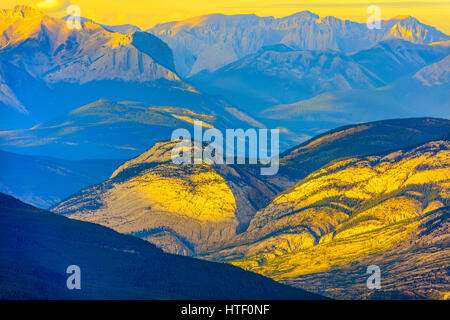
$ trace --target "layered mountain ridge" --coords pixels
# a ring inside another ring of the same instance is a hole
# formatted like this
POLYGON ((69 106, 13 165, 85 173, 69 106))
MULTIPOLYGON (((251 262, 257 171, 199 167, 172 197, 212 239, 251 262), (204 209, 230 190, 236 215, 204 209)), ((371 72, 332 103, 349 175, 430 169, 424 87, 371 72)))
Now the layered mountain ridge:
POLYGON ((158 25, 147 31, 163 39, 174 50, 175 66, 182 76, 191 76, 203 70, 213 71, 245 56, 256 52, 264 46, 282 43, 300 50, 318 50, 329 49, 344 52, 355 52, 366 48, 382 40, 395 39, 402 39, 417 43, 429 43, 448 40, 448 36, 432 27, 423 24, 413 17, 395 18, 390 20, 382 21, 382 28, 369 30, 365 23, 358 23, 329 16, 321 17, 308 11, 304 11, 283 18, 261 17, 254 15, 233 15, 229 16, 220 14, 207 15, 176 22, 171 22, 158 25))
MULTIPOLYGON (((300 50, 284 45, 268 46, 261 49, 256 53, 247 56, 219 69, 214 72, 201 72, 189 79, 203 90, 226 97, 230 101, 245 110, 263 117, 268 117, 263 109, 309 99, 325 93, 344 92, 357 92, 361 90, 372 91, 377 88, 385 87, 402 78, 412 76, 421 69, 440 61, 450 53, 449 47, 437 44, 431 45, 416 44, 400 39, 393 39, 380 42, 366 49, 348 54, 330 50, 300 50)), ((392 111, 391 118, 396 111, 399 116, 407 116, 408 111, 398 108, 392 111)), ((439 84, 448 84, 448 77, 443 72, 439 84)), ((366 113, 375 112, 370 108, 359 104, 356 108, 363 109, 366 113)), ((415 111, 426 111, 426 106, 418 105, 415 111)), ((363 122, 369 119, 358 119, 363 122)))
MULTIPOLYGON (((272 177, 258 177, 253 166, 199 165, 176 165, 171 162, 172 150, 177 145, 177 141, 159 143, 140 156, 125 163, 104 183, 85 189, 55 206, 52 211, 77 219, 101 224, 122 232, 147 240, 169 252, 200 257, 204 259, 230 263, 277 280, 337 298, 346 287, 358 298, 375 298, 363 285, 336 279, 336 286, 329 287, 324 284, 319 288, 313 284, 324 283, 336 272, 342 272, 347 264, 359 263, 358 272, 370 257, 391 257, 393 250, 406 250, 408 239, 416 238, 429 262, 413 272, 418 276, 431 272, 437 276, 435 284, 424 284, 418 277, 417 282, 402 281, 398 273, 388 272, 386 281, 392 284, 397 279, 398 293, 392 285, 377 294, 411 297, 417 294, 427 298, 445 295, 441 270, 448 262, 444 239, 437 245, 444 250, 440 258, 431 255, 434 244, 428 245, 420 234, 428 220, 444 222, 442 215, 448 205, 450 146, 448 142, 449 120, 429 119, 389 120, 339 128, 316 138, 282 154, 280 160, 280 174, 272 177), (422 290, 427 287, 434 289, 428 293, 422 290)), ((403 255, 395 262, 407 269, 413 256, 403 255)), ((446 226, 438 222, 429 232, 434 232, 446 226)))
MULTIPOLYGON (((0 64, 0 84, 3 88, 0 97, 2 104, 0 129, 5 130, 28 129, 42 122, 52 120, 85 105, 101 99, 110 99, 116 101, 137 101, 154 105, 187 108, 192 110, 205 109, 221 111, 229 118, 236 118, 233 113, 225 110, 223 99, 216 99, 201 92, 178 76, 174 66, 172 50, 162 40, 151 34, 139 31, 122 34, 86 19, 81 20, 81 30, 69 29, 65 20, 50 17, 31 7, 19 6, 3 11, 0 15, 0 64)), ((163 134, 158 140, 168 139, 168 136, 163 134)), ((226 102, 226 105, 233 110, 237 108, 226 102)), ((239 121, 234 122, 240 125, 239 121)))
MULTIPOLYGON (((156 142, 170 138, 174 130, 182 127, 192 133, 195 121, 201 121, 204 128, 216 128, 223 131, 227 128, 237 126, 245 128, 249 126, 244 114, 244 119, 230 111, 229 106, 225 101, 217 99, 211 99, 207 96, 184 92, 180 97, 189 98, 196 104, 173 106, 162 104, 158 105, 129 101, 114 101, 106 99, 100 99, 63 115, 38 124, 29 129, 21 130, 4 131, 0 132, 0 145, 3 150, 33 155, 43 155, 50 154, 64 159, 77 160, 96 158, 104 158, 127 159, 137 156, 145 151, 156 142)), ((146 90, 151 96, 153 91, 146 90)), ((178 92, 170 92, 175 96, 178 92)))
MULTIPOLYGON (((256 214, 245 234, 241 234, 236 242, 240 244, 212 255, 216 259, 223 259, 243 268, 260 273, 278 280, 301 284, 294 279, 302 278, 314 281, 327 273, 331 278, 334 270, 363 259, 371 264, 383 263, 381 256, 389 256, 399 246, 406 248, 412 236, 427 250, 428 263, 414 264, 420 256, 412 258, 406 252, 395 262, 403 266, 398 272, 388 269, 384 275, 391 291, 394 287, 402 288, 403 293, 413 294, 418 287, 421 295, 446 295, 444 276, 442 272, 449 262, 447 223, 449 196, 449 177, 450 147, 448 140, 431 142, 413 149, 401 150, 383 155, 349 159, 332 163, 313 173, 293 187, 276 197, 270 205, 256 214), (430 229, 441 228, 442 236, 434 239, 439 248, 439 255, 435 256, 428 246, 436 243, 425 239, 427 233, 419 230, 436 218, 438 222, 430 229), (421 277, 426 278, 431 269, 436 279, 425 286, 431 291, 424 292, 421 277), (409 274, 416 276, 414 281, 407 280, 409 274), (390 276, 398 279, 396 284, 390 276), (312 274, 322 273, 315 278, 312 274), (433 211, 434 217, 427 216, 433 211)), ((348 282, 344 283, 358 292, 359 297, 365 297, 369 294, 362 284, 348 282)), ((316 287, 317 293, 321 287, 316 287)))
MULTIPOLYGON (((0 281, 6 297, 36 297, 45 279, 64 279, 53 264, 37 264, 42 255, 55 263, 69 249, 97 271, 101 269, 97 254, 112 262, 107 275, 127 288, 100 294, 118 299, 133 291, 134 297, 177 298, 228 297, 236 282, 221 291, 222 278, 212 290, 196 285, 193 293, 177 275, 190 276, 170 264, 159 264, 158 259, 180 263, 193 260, 166 255, 172 253, 233 265, 312 292, 335 298, 449 298, 448 267, 450 260, 448 229, 450 165, 450 55, 449 36, 408 16, 382 21, 382 29, 368 29, 365 24, 319 16, 307 11, 281 18, 246 15, 210 15, 158 25, 144 33, 130 25, 107 26, 82 18, 80 30, 70 30, 65 20, 52 18, 30 7, 19 6, 0 12, 0 149, 0 191, 70 218, 58 217, 38 210, 0 194, 5 243, 0 268, 7 273, 0 281), (202 121, 204 129, 280 128, 280 169, 275 176, 260 176, 261 165, 176 164, 172 161, 174 150, 193 155, 196 144, 181 148, 178 140, 168 140, 175 129, 193 130, 194 121, 202 121), (369 291, 366 286, 366 266, 375 264, 382 268, 382 290, 369 291), (19 277, 15 287, 10 266, 17 260, 21 261, 25 277, 19 277), (77 240, 76 228, 82 231, 89 245, 77 240), (121 235, 83 222, 99 224, 126 235, 121 235), (70 233, 69 242, 59 234, 59 227, 70 233), (83 247, 90 255, 90 260, 76 250, 83 247), (165 265, 175 280, 166 279, 165 265), (132 237, 138 237, 162 249, 164 253, 145 242, 132 237), (161 275, 163 280, 152 288, 152 283, 161 275), (36 279, 35 271, 43 271, 44 277, 36 279), (51 251, 42 252, 26 242, 51 251), (34 231, 33 222, 45 228, 34 231), (92 238, 86 230, 100 233, 92 238)), ((284 287, 270 288, 242 272, 235 277, 263 287, 263 298, 284 287)), ((205 261, 193 266, 195 279, 202 279, 201 272, 212 272, 205 261)), ((105 283, 94 279, 86 297, 93 297, 105 283)), ((68 298, 53 283, 44 295, 68 298)))
POLYGON ((304 288, 320 288, 315 292, 322 292, 327 296, 351 299, 427 299, 444 300, 448 299, 448 288, 447 281, 449 254, 448 250, 449 242, 449 206, 425 213, 414 221, 414 229, 401 243, 386 251, 355 260, 350 263, 334 267, 329 271, 300 276, 286 281, 286 283, 304 288), (382 271, 382 289, 367 293, 364 275, 368 265, 378 265, 382 271))
POLYGON ((121 232, 134 234, 159 245, 169 251, 186 254, 197 254, 219 248, 246 229, 249 223, 253 222, 255 212, 263 208, 280 192, 292 186, 298 181, 331 161, 344 157, 362 155, 405 147, 413 143, 421 143, 442 137, 443 132, 449 132, 449 121, 434 119, 406 119, 376 122, 338 129, 284 153, 280 159, 281 166, 279 175, 265 177, 258 174, 258 166, 246 165, 177 165, 171 162, 172 151, 179 143, 174 141, 158 143, 138 157, 126 162, 104 183, 85 189, 54 207, 53 211, 79 219, 104 224, 121 232), (374 138, 373 147, 365 141, 374 138), (399 137, 395 142, 391 135, 399 137))

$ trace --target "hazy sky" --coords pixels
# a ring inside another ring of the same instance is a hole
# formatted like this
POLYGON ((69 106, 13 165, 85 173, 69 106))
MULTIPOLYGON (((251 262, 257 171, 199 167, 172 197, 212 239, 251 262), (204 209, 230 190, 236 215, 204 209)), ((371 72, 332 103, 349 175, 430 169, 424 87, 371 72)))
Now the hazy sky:
POLYGON ((1 8, 8 8, 18 4, 25 4, 37 6, 52 15, 57 16, 65 15, 64 11, 70 3, 78 5, 81 9, 81 15, 104 24, 118 24, 131 23, 145 29, 157 23, 179 20, 205 14, 214 13, 236 14, 241 13, 252 13, 262 16, 272 16, 279 17, 305 10, 309 10, 321 16, 331 15, 360 22, 365 22, 368 16, 365 9, 370 5, 378 5, 381 9, 382 19, 388 19, 397 15, 410 15, 414 16, 424 23, 434 26, 450 35, 450 0, 426 1, 410 1, 398 0, 394 1, 330 0, 319 1, 307 0, 300 1, 286 0, 223 0, 219 1, 209 0, 162 0, 158 1, 152 0, 24 0, 20 1, 0 0, 1 8))

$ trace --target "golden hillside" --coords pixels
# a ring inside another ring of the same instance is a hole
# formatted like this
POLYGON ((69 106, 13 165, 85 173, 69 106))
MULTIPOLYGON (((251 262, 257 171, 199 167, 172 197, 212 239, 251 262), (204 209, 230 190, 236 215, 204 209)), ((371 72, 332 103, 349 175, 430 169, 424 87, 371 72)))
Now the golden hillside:
MULTIPOLYGON (((325 272, 359 259, 390 250, 410 237, 417 232, 422 217, 428 213, 448 205, 450 181, 450 145, 448 141, 435 141, 407 151, 399 151, 383 155, 353 158, 334 162, 311 174, 292 188, 279 195, 263 210, 257 212, 247 231, 235 238, 227 249, 210 254, 207 258, 228 261, 238 266, 273 278, 280 281, 291 281, 303 275, 325 272)), ((448 247, 441 254, 448 254, 448 247)))
POLYGON ((171 160, 171 151, 180 141, 165 141, 157 144, 141 155, 124 163, 112 175, 110 179, 101 184, 85 189, 54 207, 52 211, 67 215, 72 218, 104 225, 123 233, 136 235, 153 243, 168 252, 189 255, 211 248, 221 247, 225 241, 235 236, 237 231, 245 227, 256 211, 273 198, 278 190, 255 177, 248 176, 247 172, 234 168, 225 166, 197 165, 176 165, 171 160))
POLYGON ((410 235, 397 245, 386 251, 356 259, 349 263, 333 267, 328 271, 303 275, 284 280, 285 283, 303 288, 308 288, 315 292, 320 292, 327 296, 342 299, 438 299, 449 299, 449 292, 448 269, 450 258, 450 208, 447 206, 425 214, 415 219, 414 224, 417 228, 410 235), (368 290, 366 285, 367 275, 366 270, 369 265, 376 265, 380 267, 381 273, 381 290, 368 290))

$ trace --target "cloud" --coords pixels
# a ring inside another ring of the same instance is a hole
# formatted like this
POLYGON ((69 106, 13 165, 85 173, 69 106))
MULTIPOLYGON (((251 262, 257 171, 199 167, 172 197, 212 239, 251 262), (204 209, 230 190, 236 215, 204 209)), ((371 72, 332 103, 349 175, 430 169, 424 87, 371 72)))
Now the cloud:
POLYGON ((65 10, 70 4, 70 0, 43 0, 36 3, 36 7, 44 11, 56 12, 61 10, 65 10))

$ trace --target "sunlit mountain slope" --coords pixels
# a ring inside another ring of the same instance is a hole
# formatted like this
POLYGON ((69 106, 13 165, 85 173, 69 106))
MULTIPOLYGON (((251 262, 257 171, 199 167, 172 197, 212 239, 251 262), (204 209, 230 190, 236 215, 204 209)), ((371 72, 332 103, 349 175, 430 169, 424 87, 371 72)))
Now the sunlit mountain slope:
POLYGON ((64 113, 99 98, 118 97, 123 96, 123 99, 130 99, 135 91, 142 91, 150 85, 149 91, 157 84, 163 88, 172 87, 181 87, 177 90, 189 90, 189 86, 180 82, 173 65, 172 52, 165 43, 150 34, 137 32, 125 35, 107 30, 101 26, 89 21, 82 21, 80 30, 70 30, 64 20, 52 18, 33 8, 25 6, 17 6, 11 9, 0 11, 0 45, 1 67, 4 81, 15 95, 17 100, 26 110, 26 116, 22 113, 14 113, 8 108, 11 104, 5 103, 1 106, 3 128, 16 128, 20 126, 31 125, 64 113))
MULTIPOLYGON (((256 213, 247 231, 234 239, 234 243, 227 249, 211 254, 209 258, 228 261, 243 268, 257 272, 281 281, 294 281, 300 276, 332 271, 354 261, 365 258, 368 263, 374 255, 384 254, 399 245, 407 246, 410 238, 418 234, 420 226, 429 221, 424 216, 434 210, 448 206, 450 191, 450 145, 447 139, 428 143, 412 149, 395 151, 381 155, 352 158, 331 163, 314 172, 290 189, 277 196, 266 208, 256 213)), ((415 287, 432 289, 442 288, 442 280, 436 280, 436 286, 426 280, 426 269, 416 270, 424 276, 409 283, 408 274, 414 275, 414 270, 404 274, 396 274, 391 270, 387 276, 406 278, 397 284, 403 293, 407 290, 414 292, 415 287), (415 281, 424 283, 416 286, 415 281)), ((427 264, 439 270, 449 263, 448 247, 444 245, 436 256, 431 255, 427 264)), ((407 256, 400 256, 396 263, 403 264, 407 256)), ((393 278, 385 281, 391 284, 388 290, 392 290, 393 278)), ((437 222, 436 228, 446 228, 437 222)), ((333 294, 333 288, 328 288, 329 293, 333 294)))
POLYGON ((125 163, 104 183, 83 190, 54 207, 53 211, 75 218, 107 225, 121 232, 130 233, 149 240, 168 251, 186 254, 202 253, 225 245, 238 234, 245 230, 253 218, 255 212, 263 208, 280 192, 287 189, 306 176, 331 161, 347 157, 391 150, 438 139, 450 132, 449 121, 437 119, 401 119, 370 123, 336 129, 282 154, 279 174, 272 176, 260 176, 259 166, 251 165, 179 166, 172 163, 170 156, 175 142, 158 143, 140 156, 125 163))
POLYGON ((332 268, 330 272, 320 272, 296 277, 285 282, 304 288, 317 288, 315 292, 321 292, 327 296, 351 299, 357 298, 374 299, 449 299, 448 268, 450 257, 449 217, 450 211, 448 206, 424 214, 413 222, 415 230, 403 241, 387 251, 355 260, 348 264, 332 268), (381 290, 367 291, 366 280, 368 275, 366 271, 368 265, 376 265, 380 267, 381 273, 381 290))
POLYGON ((238 167, 199 165, 175 165, 171 159, 172 150, 180 141, 169 141, 156 144, 142 155, 125 163, 115 171, 111 178, 103 183, 83 190, 55 206, 52 211, 75 218, 105 225, 123 233, 133 234, 156 244, 167 251, 189 255, 222 245, 224 241, 231 238, 247 226, 254 213, 270 201, 280 189, 276 184, 261 180, 258 176, 251 176, 238 167))
POLYGON ((27 70, 32 76, 43 79, 47 84, 62 81, 81 84, 96 80, 120 79, 126 81, 134 80, 140 82, 161 79, 174 80, 178 79, 174 71, 171 51, 164 42, 153 36, 143 33, 125 35, 109 31, 91 21, 82 21, 82 30, 70 30, 64 20, 56 19, 48 16, 33 8, 24 6, 17 6, 12 9, 1 11, 0 48, 3 57, 9 56, 10 62, 27 70), (136 45, 144 36, 148 42, 147 53, 136 45))
POLYGON ((0 194, 0 299, 7 299, 321 299, 321 297, 302 290, 282 285, 273 281, 226 264, 219 264, 166 254, 151 244, 136 238, 120 234, 104 227, 84 222, 76 221, 37 209, 4 194, 0 194), (67 290, 66 281, 69 276, 66 272, 67 267, 75 264, 81 267, 81 290, 67 290))

